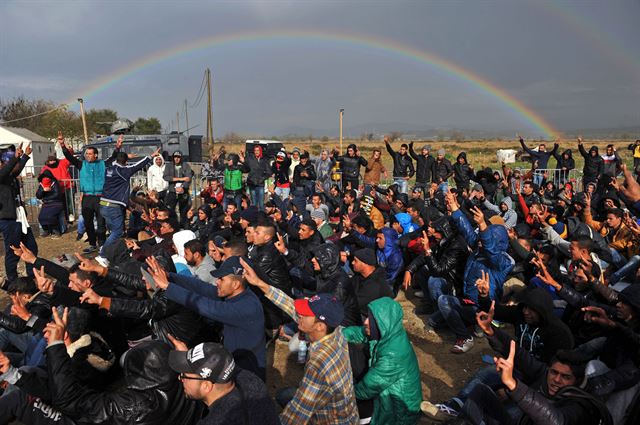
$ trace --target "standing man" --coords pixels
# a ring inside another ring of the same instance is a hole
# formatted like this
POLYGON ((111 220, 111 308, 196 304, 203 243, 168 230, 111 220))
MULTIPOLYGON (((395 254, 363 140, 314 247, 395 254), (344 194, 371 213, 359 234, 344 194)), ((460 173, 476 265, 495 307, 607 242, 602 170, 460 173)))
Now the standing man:
POLYGON ((169 183, 165 203, 172 213, 175 213, 175 208, 177 204, 180 214, 180 223, 183 228, 187 219, 186 215, 190 207, 191 201, 190 202, 189 190, 191 179, 193 176, 193 172, 188 164, 182 162, 182 154, 179 150, 174 152, 171 163, 166 164, 163 177, 169 183))
POLYGON ((244 162, 243 171, 244 172, 248 173, 246 182, 248 186, 252 205, 257 206, 260 211, 264 211, 264 188, 265 182, 272 174, 270 169, 269 160, 263 156, 263 150, 261 146, 255 145, 253 149, 253 156, 249 155, 243 160, 242 155, 240 160, 244 162))
MULTIPOLYGON (((104 252, 105 247, 114 243, 124 234, 124 228, 125 210, 128 204, 130 192, 130 178, 137 172, 146 166, 151 163, 151 157, 148 156, 131 165, 127 165, 128 155, 124 152, 118 152, 114 164, 106 166, 104 186, 102 197, 100 201, 100 213, 105 220, 110 234, 100 251, 101 257, 104 252)), ((152 153, 152 157, 160 156, 160 147, 152 153)))
POLYGON ((437 158, 434 167, 434 176, 433 181, 438 184, 442 192, 446 193, 448 190, 448 185, 447 181, 453 174, 453 168, 451 162, 445 157, 446 151, 442 148, 437 151, 437 158))
POLYGON ((531 162, 534 166, 534 175, 533 179, 534 183, 539 186, 542 182, 543 178, 543 174, 537 170, 546 170, 548 167, 548 162, 551 156, 555 155, 559 147, 558 143, 554 143, 554 149, 550 152, 546 152, 546 146, 544 143, 540 143, 537 151, 531 149, 526 146, 522 137, 519 137, 519 141, 524 151, 530 155, 531 162))
POLYGON ((294 300, 286 294, 261 280, 256 273, 244 260, 240 260, 244 270, 244 278, 263 292, 267 298, 297 322, 299 330, 310 340, 309 356, 305 366, 304 375, 297 389, 288 388, 280 392, 277 397, 284 409, 280 416, 281 423, 285 425, 294 425, 308 423, 322 423, 340 425, 358 425, 359 420, 347 343, 342 333, 340 325, 344 318, 344 308, 334 295, 328 294, 319 294, 309 299, 294 300))
POLYGON ((73 152, 66 146, 64 138, 59 137, 59 142, 66 159, 79 170, 80 187, 81 197, 81 212, 85 225, 89 246, 82 251, 87 254, 97 251, 98 247, 104 244, 106 236, 105 221, 100 212, 100 201, 104 188, 106 167, 111 166, 121 148, 124 136, 120 135, 116 143, 114 151, 111 157, 105 161, 98 159, 98 150, 94 147, 90 146, 85 149, 84 155, 85 159, 81 161, 73 155, 73 152), (94 225, 94 217, 97 223, 97 231, 94 225))
POLYGON ((293 175, 294 195, 304 194, 305 199, 313 193, 316 180, 316 174, 314 166, 311 163, 309 159, 309 153, 305 150, 300 156, 300 163, 295 166, 293 175))
POLYGON ((329 157, 329 153, 327 149, 323 149, 319 158, 316 159, 315 164, 315 169, 317 180, 317 189, 325 192, 329 192, 332 183, 331 179, 332 169, 335 164, 335 161, 329 157))
POLYGON ((374 149, 366 167, 365 166, 364 183, 366 185, 378 185, 380 182, 381 175, 382 173, 386 178, 388 175, 387 171, 384 166, 381 159, 381 151, 378 149, 374 149))
POLYGON ((590 149, 588 154, 584 147, 582 138, 578 138, 578 144, 579 150, 584 159, 583 176, 583 187, 586 189, 589 183, 597 183, 600 177, 604 172, 604 160, 599 154, 598 147, 594 145, 590 149))
POLYGON ((413 148, 413 142, 410 142, 409 147, 409 152, 411 157, 416 160, 416 182, 415 186, 423 188, 423 192, 426 192, 432 181, 435 181, 435 159, 430 154, 431 147, 428 145, 423 146, 421 155, 416 154, 413 148))
POLYGON ((384 140, 386 148, 393 159, 393 173, 394 183, 398 185, 400 193, 408 194, 408 181, 415 173, 412 161, 407 152, 408 150, 408 145, 402 144, 398 152, 393 151, 393 150, 389 143, 389 137, 385 135, 384 140))
POLYGON ((334 159, 339 162, 342 172, 342 189, 345 190, 350 189, 357 190, 359 186, 360 167, 369 165, 368 164, 367 160, 360 156, 360 153, 355 144, 350 144, 347 148, 347 153, 344 155, 336 156, 336 152, 334 150, 334 159))
MULTIPOLYGON (((27 145, 23 153, 21 143, 15 151, 9 150, 3 153, 0 158, 0 231, 3 237, 5 253, 5 270, 8 283, 12 283, 18 278, 17 269, 19 258, 10 247, 20 247, 20 242, 26 239, 25 245, 37 255, 37 246, 31 230, 27 228, 27 232, 23 232, 23 219, 26 225, 26 217, 18 217, 17 208, 21 207, 20 188, 17 178, 27 162, 32 151, 31 146, 27 145)), ((32 265, 27 264, 27 273, 33 277, 32 265)), ((6 289, 4 282, 1 286, 6 289)))

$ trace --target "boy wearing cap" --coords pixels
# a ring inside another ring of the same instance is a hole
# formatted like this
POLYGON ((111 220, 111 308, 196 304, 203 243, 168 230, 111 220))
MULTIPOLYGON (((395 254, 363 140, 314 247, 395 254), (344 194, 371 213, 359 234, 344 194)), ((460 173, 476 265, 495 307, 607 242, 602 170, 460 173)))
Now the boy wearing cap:
POLYGON ((243 267, 246 281, 263 291, 266 297, 296 321, 300 330, 310 339, 309 357, 305 367, 304 376, 292 399, 285 406, 280 418, 281 424, 319 423, 317 424, 355 425, 359 423, 347 343, 339 326, 344 317, 344 308, 334 295, 328 294, 319 294, 309 299, 294 300, 281 291, 269 285, 260 279, 255 272, 244 260, 240 260, 243 267))
POLYGON ((182 153, 179 151, 175 151, 172 157, 173 161, 166 164, 163 176, 165 181, 169 182, 167 191, 166 204, 170 211, 174 212, 177 204, 180 214, 180 224, 184 228, 187 219, 186 215, 190 205, 189 188, 193 172, 188 164, 182 162, 182 153))
POLYGON ((168 363, 172 370, 180 374, 179 378, 182 383, 185 395, 189 399, 202 401, 208 407, 209 413, 196 424, 201 425, 230 425, 259 424, 274 425, 279 424, 274 405, 269 396, 265 384, 253 373, 237 367, 232 355, 220 344, 207 342, 199 344, 189 350, 177 341, 175 341, 176 349, 169 353, 168 363))

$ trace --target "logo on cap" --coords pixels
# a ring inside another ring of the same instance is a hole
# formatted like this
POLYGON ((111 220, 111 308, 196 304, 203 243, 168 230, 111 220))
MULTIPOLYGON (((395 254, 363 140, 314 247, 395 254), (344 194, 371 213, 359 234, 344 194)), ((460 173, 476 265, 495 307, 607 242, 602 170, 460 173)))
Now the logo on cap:
POLYGON ((205 379, 210 377, 212 372, 213 371, 209 368, 205 367, 201 369, 200 376, 205 379))
POLYGON ((189 350, 188 354, 188 358, 191 364, 192 363, 193 363, 204 358, 205 357, 203 343, 201 343, 196 346, 190 350, 189 350))

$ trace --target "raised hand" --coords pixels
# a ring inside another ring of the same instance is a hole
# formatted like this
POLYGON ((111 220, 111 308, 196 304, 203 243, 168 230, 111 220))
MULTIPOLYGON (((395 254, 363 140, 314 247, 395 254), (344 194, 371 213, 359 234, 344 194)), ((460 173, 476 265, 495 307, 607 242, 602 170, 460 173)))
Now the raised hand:
POLYGON ((343 228, 347 231, 351 230, 351 221, 348 214, 344 214, 343 217, 343 228))
POLYGON ((405 291, 408 290, 409 286, 410 286, 412 281, 412 277, 411 272, 407 271, 406 270, 403 278, 403 282, 402 284, 405 291))
POLYGON ((120 150, 122 146, 124 138, 123 135, 120 135, 117 140, 116 145, 115 143, 115 148, 116 150, 120 150))
POLYGON ((268 285, 260 279, 254 269, 242 258, 239 259, 244 271, 243 274, 243 278, 250 284, 262 288, 268 285))
POLYGON ((44 266, 41 266, 40 270, 34 268, 33 271, 37 286, 40 291, 46 294, 52 295, 54 291, 54 286, 53 281, 45 276, 44 266))
POLYGON ((50 344, 55 341, 59 341, 64 340, 66 330, 66 326, 68 322, 68 308, 65 306, 62 317, 59 315, 56 307, 52 307, 52 312, 53 322, 48 323, 45 327, 44 331, 44 336, 48 343, 50 344))
POLYGON ((459 209, 459 205, 455 194, 449 190, 445 195, 445 199, 448 209, 452 212, 454 212, 459 209))
POLYGON ((168 275, 166 272, 155 258, 156 257, 150 257, 146 259, 146 262, 149 266, 149 272, 153 278, 155 282, 157 287, 161 289, 167 289, 169 284, 168 275))
POLYGON ((24 154, 28 156, 31 155, 32 151, 33 151, 31 143, 28 143, 25 148, 24 154))
POLYGON ((534 266, 538 268, 536 276, 546 284, 553 287, 557 290, 561 290, 561 285, 551 276, 543 261, 539 258, 535 258, 530 261, 534 266))
POLYGON ((585 193, 585 209, 588 210, 591 208, 591 203, 592 197, 590 193, 585 193))
POLYGON ((10 312, 11 314, 20 318, 23 320, 28 321, 31 316, 31 314, 26 308, 21 298, 18 294, 14 294, 16 295, 11 295, 12 304, 10 312))
POLYGON ((612 328, 617 326, 616 322, 610 319, 606 313, 602 308, 593 306, 588 306, 581 309, 584 313, 584 320, 589 323, 595 323, 601 326, 606 327, 612 328))
POLYGON ((423 230, 422 233, 422 241, 421 241, 424 252, 428 255, 427 253, 428 253, 430 249, 430 245, 428 236, 426 232, 426 231, 423 230))
POLYGON ((501 380, 504 385, 511 391, 515 390, 517 383, 513 376, 514 363, 516 348, 516 342, 511 339, 510 346, 510 350, 507 359, 496 357, 494 357, 494 361, 496 365, 496 370, 501 376, 501 380))
POLYGON ((483 213, 478 206, 471 208, 471 210, 470 210, 473 215, 473 220, 478 224, 480 231, 484 231, 488 227, 485 221, 485 218, 483 213))
POLYGON ((79 268, 84 271, 97 273, 98 274, 103 274, 105 267, 99 264, 95 261, 84 257, 79 253, 75 253, 76 258, 80 261, 79 268))
POLYGON ((492 325, 493 317, 494 319, 495 305, 495 301, 492 301, 490 309, 488 312, 480 311, 476 312, 476 321, 478 325, 483 331, 487 335, 492 336, 494 332, 492 325))
POLYGON ((579 145, 582 145, 583 144, 583 140, 582 137, 578 137, 577 140, 579 145))
POLYGON ((1 351, 0 352, 0 374, 4 374, 4 373, 8 372, 11 365, 10 363, 10 359, 1 351))
POLYGON ((29 250, 21 241, 19 247, 11 246, 11 248, 16 256, 20 257, 20 259, 26 263, 32 264, 36 262, 37 257, 33 253, 33 252, 29 250))
POLYGON ((80 297, 80 302, 83 303, 98 305, 102 302, 103 297, 97 294, 92 290, 94 289, 88 288, 80 297))
POLYGON ((277 236, 277 240, 274 245, 281 254, 284 254, 287 250, 287 248, 284 239, 280 233, 279 232, 275 235, 277 236))
POLYGON ((188 346, 184 342, 177 339, 171 334, 167 333, 167 338, 173 345, 175 350, 180 351, 188 351, 188 346))
POLYGON ((481 277, 477 279, 475 284, 479 294, 482 297, 486 297, 489 295, 490 289, 490 278, 489 273, 488 273, 483 270, 481 270, 481 277))
POLYGON ((62 147, 65 147, 65 139, 61 130, 58 130, 57 141, 62 147))
POLYGON ((159 146, 151 155, 151 157, 155 157, 160 156, 161 152, 161 148, 159 146))

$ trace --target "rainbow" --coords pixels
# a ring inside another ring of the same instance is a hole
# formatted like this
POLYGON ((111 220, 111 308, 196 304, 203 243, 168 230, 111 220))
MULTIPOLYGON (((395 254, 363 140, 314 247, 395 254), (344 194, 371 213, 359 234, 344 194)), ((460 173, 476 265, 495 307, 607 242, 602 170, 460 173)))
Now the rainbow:
POLYGON ((339 32, 327 32, 307 30, 277 30, 279 31, 246 32, 207 37, 152 53, 134 62, 115 70, 95 81, 72 97, 68 104, 75 103, 76 98, 81 97, 86 99, 105 91, 131 75, 157 64, 195 51, 232 44, 260 41, 295 41, 304 40, 333 42, 367 48, 397 55, 429 65, 467 83, 490 96, 505 107, 522 121, 539 131, 544 138, 552 139, 561 134, 539 114, 503 89, 471 71, 432 53, 390 40, 369 36, 339 32))

